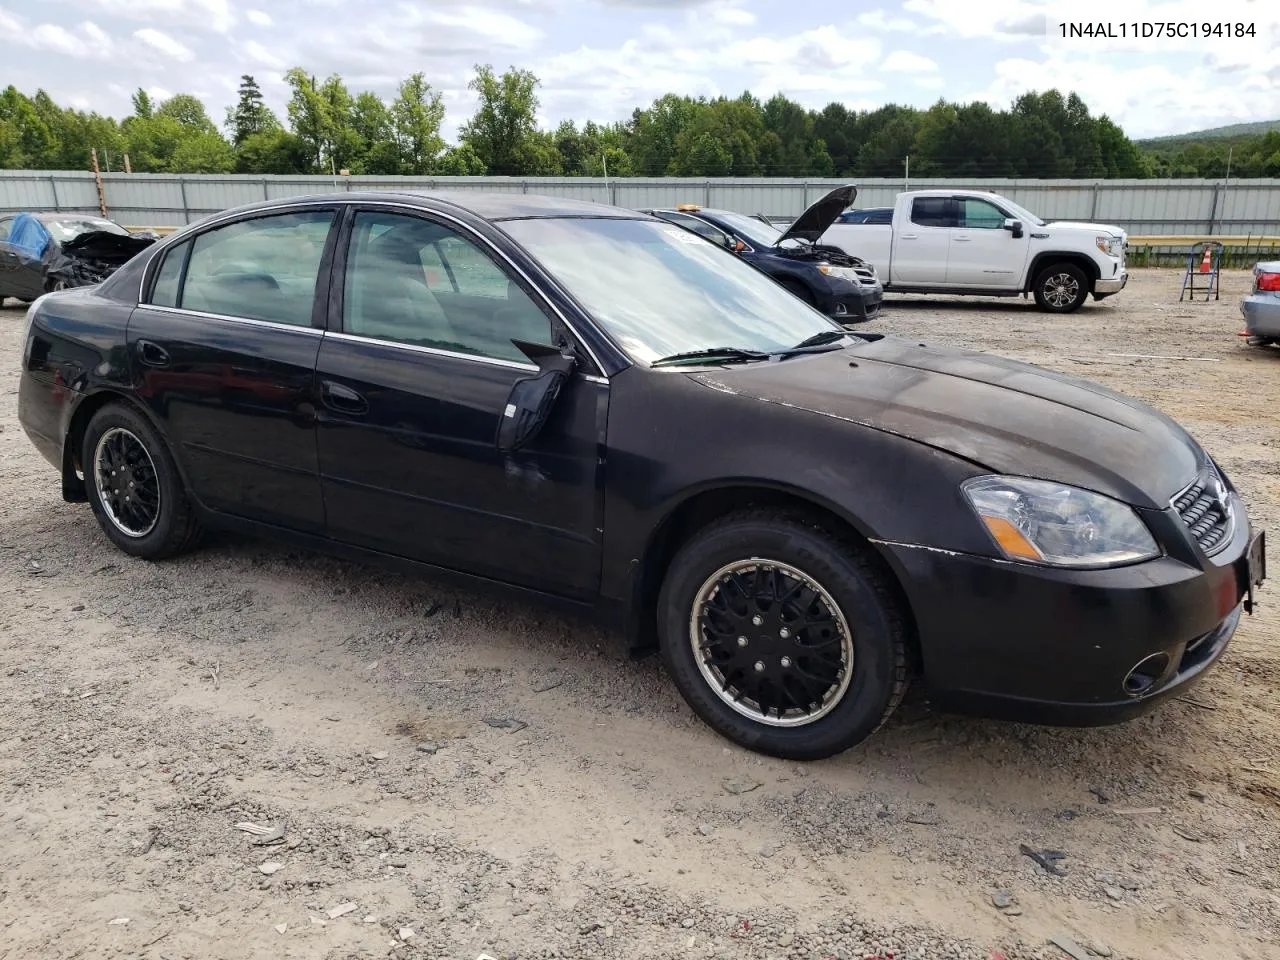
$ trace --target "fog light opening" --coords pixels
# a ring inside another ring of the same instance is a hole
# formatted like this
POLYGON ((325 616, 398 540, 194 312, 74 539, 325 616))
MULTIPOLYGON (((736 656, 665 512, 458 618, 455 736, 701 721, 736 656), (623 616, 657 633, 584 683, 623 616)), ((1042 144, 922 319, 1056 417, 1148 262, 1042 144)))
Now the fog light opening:
POLYGON ((1123 688, 1127 696, 1138 698, 1150 693, 1168 668, 1170 660, 1166 653, 1158 653, 1145 658, 1132 668, 1123 681, 1123 688))

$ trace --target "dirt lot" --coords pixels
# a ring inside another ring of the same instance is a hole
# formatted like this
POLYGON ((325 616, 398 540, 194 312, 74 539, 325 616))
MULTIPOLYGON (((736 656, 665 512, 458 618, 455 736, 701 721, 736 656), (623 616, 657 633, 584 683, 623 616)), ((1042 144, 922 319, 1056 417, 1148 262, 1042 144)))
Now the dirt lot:
MULTIPOLYGON (((293 958, 396 956, 444 958, 585 957, 918 958, 1062 958, 1048 938, 1064 935, 1114 958, 1274 958, 1280 954, 1280 584, 1272 584, 1213 675, 1193 695, 1127 726, 1081 731, 1041 729, 934 714, 917 694, 872 741, 832 761, 798 767, 727 746, 686 710, 656 661, 627 662, 618 637, 523 606, 252 541, 219 537, 191 556, 158 566, 130 560, 110 547, 85 506, 61 503, 55 474, 30 446, 15 419, 21 309, 0 312, 0 826, 0 957, 293 958), (1064 852, 1059 878, 1019 853, 1019 845, 1064 852), (256 846, 243 821, 284 827, 284 843, 256 846)), ((1021 301, 890 300, 882 329, 997 352, 1096 380, 1149 401, 1181 420, 1223 463, 1262 522, 1280 528, 1280 353, 1247 348, 1237 335, 1245 273, 1227 276, 1220 303, 1178 303, 1179 271, 1140 272, 1123 294, 1066 318, 1048 318, 1021 301), (1138 359, 1118 353, 1211 359, 1138 359)))

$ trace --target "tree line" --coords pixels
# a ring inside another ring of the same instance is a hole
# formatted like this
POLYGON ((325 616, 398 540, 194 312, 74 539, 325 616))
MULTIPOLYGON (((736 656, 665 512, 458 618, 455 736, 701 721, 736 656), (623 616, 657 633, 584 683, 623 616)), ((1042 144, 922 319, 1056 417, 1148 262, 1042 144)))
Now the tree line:
MULTIPOLYGON (((1225 176, 1228 146, 1193 142, 1163 148, 1135 145, 1108 116, 1093 116, 1079 96, 1052 91, 1022 94, 1007 110, 941 101, 924 110, 892 104, 870 111, 853 111, 836 102, 813 111, 779 94, 763 101, 747 92, 736 98, 665 95, 619 124, 563 122, 552 131, 537 127, 539 79, 530 71, 513 68, 499 75, 490 65, 478 65, 468 87, 478 98, 477 111, 461 125, 457 144, 447 144, 440 133, 446 113, 441 96, 419 72, 406 79, 390 102, 371 92, 353 93, 339 75, 319 79, 298 67, 283 75, 290 92, 284 119, 270 111, 254 76, 242 76, 236 103, 217 125, 197 97, 181 93, 157 103, 141 89, 133 96, 133 114, 120 120, 57 105, 42 89, 29 97, 11 85, 0 94, 0 169, 86 169, 95 149, 104 168, 141 172, 194 173, 415 175, 783 177, 897 177, 909 171, 912 177, 1132 178, 1225 176)), ((1280 176, 1280 132, 1232 142, 1232 177, 1280 176)))

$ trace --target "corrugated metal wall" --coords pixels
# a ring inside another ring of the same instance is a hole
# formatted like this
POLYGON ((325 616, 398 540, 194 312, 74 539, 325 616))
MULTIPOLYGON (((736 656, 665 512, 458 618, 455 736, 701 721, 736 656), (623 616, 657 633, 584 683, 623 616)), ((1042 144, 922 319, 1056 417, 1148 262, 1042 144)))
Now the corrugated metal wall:
MULTIPOLYGON (((541 193, 635 208, 665 206, 688 202, 777 217, 794 217, 826 190, 845 181, 780 179, 652 179, 540 178, 281 177, 133 174, 111 173, 102 176, 109 216, 130 226, 177 226, 238 204, 305 194, 367 189, 470 190, 541 193)), ((1085 220, 1119 225, 1136 235, 1175 234, 1259 235, 1280 233, 1280 179, 1230 182, 1199 180, 1126 180, 1092 181, 990 179, 986 180, 912 180, 910 189, 947 188, 992 189, 1045 218, 1085 220)), ((0 171, 0 211, 31 210, 97 211, 99 198, 91 172, 0 171)), ((903 187, 902 180, 869 179, 859 182, 858 207, 888 206, 903 187)))

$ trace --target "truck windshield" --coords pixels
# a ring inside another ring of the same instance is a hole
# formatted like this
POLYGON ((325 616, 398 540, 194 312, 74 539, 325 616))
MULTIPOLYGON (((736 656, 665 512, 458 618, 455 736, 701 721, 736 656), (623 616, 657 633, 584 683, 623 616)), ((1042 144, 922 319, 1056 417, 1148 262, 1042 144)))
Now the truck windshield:
POLYGON ((622 350, 638 363, 648 364, 665 357, 713 350, 720 356, 782 352, 825 332, 842 330, 841 326, 806 304, 755 267, 730 252, 674 225, 646 220, 611 218, 541 218, 500 222, 500 227, 545 267, 572 294, 622 350))
POLYGON ((1014 217, 1032 225, 1041 226, 1045 225, 1045 221, 1029 211, 1005 197, 1000 197, 1000 202, 1014 217))

